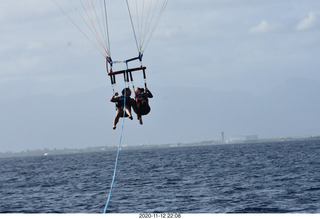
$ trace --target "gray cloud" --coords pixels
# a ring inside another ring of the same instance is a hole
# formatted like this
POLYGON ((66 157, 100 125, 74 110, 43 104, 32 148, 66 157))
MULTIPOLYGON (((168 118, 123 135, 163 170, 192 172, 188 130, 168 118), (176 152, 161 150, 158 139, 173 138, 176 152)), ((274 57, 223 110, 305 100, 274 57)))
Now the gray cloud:
MULTIPOLYGON (((148 86, 157 90, 152 114, 146 120, 150 142, 160 142, 159 133, 166 136, 167 141, 182 141, 185 135, 187 141, 209 139, 223 129, 232 134, 254 133, 262 136, 295 135, 307 133, 309 129, 319 130, 319 119, 310 109, 319 110, 313 99, 305 93, 298 109, 293 106, 294 97, 287 93, 285 97, 279 94, 288 88, 293 95, 297 95, 295 88, 286 86, 289 78, 301 78, 295 84, 296 88, 303 80, 319 83, 319 45, 318 16, 320 8, 318 0, 298 1, 264 1, 208 0, 196 1, 176 0, 170 2, 156 32, 145 53, 144 62, 148 69, 148 86), (276 96, 278 91, 279 97, 290 99, 290 104, 281 108, 275 108, 267 112, 258 106, 282 105, 280 98, 273 102, 267 99, 276 96), (206 118, 200 114, 200 120, 193 120, 205 104, 218 115, 206 118), (232 102, 236 102, 240 91, 246 101, 238 103, 242 112, 242 120, 236 120, 238 111, 232 102), (189 103, 186 107, 177 109, 175 97, 189 103), (163 119, 170 112, 171 106, 176 114, 168 120, 163 119), (275 120, 257 120, 267 115, 275 120), (230 99, 230 104, 218 104, 223 100, 230 99), (180 130, 176 136, 171 136, 172 130, 180 130), (260 122, 249 124, 245 122, 253 119, 260 122), (182 117, 184 118, 183 126, 177 125, 182 117), (203 97, 200 102, 193 100, 199 96, 203 97), (283 128, 273 131, 275 125, 283 128), (176 92, 186 92, 185 96, 176 92), (215 98, 210 98, 213 91, 215 98)), ((2 108, 0 128, 6 134, 1 137, 0 146, 3 151, 10 145, 18 150, 34 146, 45 147, 46 141, 50 147, 105 144, 114 144, 116 140, 109 140, 116 134, 108 131, 108 138, 103 135, 114 115, 112 104, 106 103, 112 90, 105 69, 105 59, 77 30, 53 4, 39 0, 22 0, 18 2, 2 3, 0 10, 0 22, 2 30, 0 36, 0 97, 2 108), (91 128, 78 129, 68 136, 64 134, 69 128, 59 130, 59 126, 74 128, 73 123, 91 128), (77 118, 86 117, 90 118, 98 106, 101 110, 92 121, 77 118), (97 91, 104 92, 102 97, 94 103, 88 101, 98 95, 97 91), (35 134, 39 128, 49 127, 50 132, 35 134), (78 139, 77 136, 95 136, 96 142, 92 137, 78 139), (50 110, 56 105, 60 107, 59 111, 50 110), (47 108, 41 108, 41 103, 49 104, 47 108), (16 139, 17 135, 22 135, 21 142, 16 139), (79 112, 74 114, 70 113, 71 109, 79 112), (81 94, 87 98, 81 100, 81 94)), ((137 55, 128 17, 122 15, 123 8, 117 13, 110 13, 111 49, 115 59, 124 59, 137 55)), ((137 124, 129 123, 128 144, 147 141, 142 137, 136 140, 133 134, 137 124)), ((308 89, 307 85, 303 82, 303 88, 308 89)), ((310 94, 319 90, 309 90, 310 94)), ((120 4, 118 0, 111 4, 120 4)))

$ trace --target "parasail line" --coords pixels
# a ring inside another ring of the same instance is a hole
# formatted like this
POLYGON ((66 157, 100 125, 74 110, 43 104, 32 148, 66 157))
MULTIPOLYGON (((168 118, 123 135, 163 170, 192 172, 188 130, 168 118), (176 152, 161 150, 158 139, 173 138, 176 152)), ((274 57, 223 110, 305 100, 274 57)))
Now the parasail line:
POLYGON ((92 14, 90 5, 89 0, 87 0, 89 10, 91 19, 91 22, 95 32, 96 37, 98 41, 100 48, 102 52, 106 58, 108 57, 107 54, 106 54, 104 49, 99 38, 99 36, 96 30, 92 14))
POLYGON ((97 50, 104 56, 106 55, 102 52, 101 51, 96 45, 88 36, 88 35, 84 33, 84 32, 76 23, 61 7, 56 1, 57 0, 52 0, 54 3, 59 9, 71 22, 80 32, 97 50))
POLYGON ((128 0, 126 0, 127 4, 127 6, 128 10, 131 23, 133 30, 136 43, 137 49, 140 53, 139 45, 138 47, 138 42, 136 32, 134 27, 134 23, 132 17, 131 11, 129 5, 128 0))
POLYGON ((152 30, 150 36, 149 34, 149 38, 148 38, 143 50, 142 49, 142 53, 143 53, 150 41, 152 36, 153 36, 154 33, 156 28, 157 27, 161 17, 163 14, 167 5, 169 0, 165 0, 165 1, 162 6, 159 14, 156 21, 154 26, 152 30))
MULTIPOLYGON (((103 33, 103 29, 98 15, 97 16, 97 11, 95 5, 94 6, 94 1, 90 0, 92 7, 97 23, 99 28, 98 27, 99 33, 97 31, 97 33, 99 37, 100 41, 104 40, 104 42, 107 42, 105 37, 105 33, 103 33), (100 37, 101 36, 103 37, 100 37)), ((109 52, 104 44, 102 44, 103 47, 106 52, 109 53, 109 52)), ((100 0, 100 8, 102 8, 101 2, 100 0)), ((101 20, 104 21, 104 19, 101 20)), ((103 13, 102 14, 103 16, 103 13)))

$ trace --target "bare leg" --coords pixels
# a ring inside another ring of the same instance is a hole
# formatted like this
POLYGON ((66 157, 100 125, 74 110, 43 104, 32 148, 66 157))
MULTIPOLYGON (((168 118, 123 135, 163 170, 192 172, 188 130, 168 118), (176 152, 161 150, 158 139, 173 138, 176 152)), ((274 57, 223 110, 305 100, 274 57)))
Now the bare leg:
POLYGON ((128 115, 131 120, 133 119, 130 109, 126 108, 125 107, 125 111, 127 115, 128 115))
POLYGON ((123 110, 117 110, 115 118, 114 117, 113 129, 116 129, 116 126, 118 122, 120 117, 121 117, 122 111, 123 110))

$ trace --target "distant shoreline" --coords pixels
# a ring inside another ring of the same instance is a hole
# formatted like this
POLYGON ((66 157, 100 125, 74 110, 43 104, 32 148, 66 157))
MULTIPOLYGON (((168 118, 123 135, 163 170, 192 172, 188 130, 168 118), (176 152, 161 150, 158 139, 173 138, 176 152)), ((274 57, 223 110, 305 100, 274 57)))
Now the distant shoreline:
MULTIPOLYGON (((230 143, 219 141, 205 141, 185 143, 172 143, 164 144, 142 145, 134 145, 130 146, 126 145, 121 146, 121 150, 132 150, 147 149, 168 148, 179 147, 202 146, 232 145, 239 144, 264 143, 273 142, 284 142, 297 141, 316 140, 320 140, 320 136, 313 136, 309 137, 284 137, 263 139, 229 142, 230 143)), ((99 152, 116 151, 119 146, 98 146, 94 147, 90 147, 81 149, 46 149, 30 150, 19 152, 3 152, 5 153, 0 152, 0 158, 22 157, 43 156, 58 155, 77 154, 95 152, 99 152)))

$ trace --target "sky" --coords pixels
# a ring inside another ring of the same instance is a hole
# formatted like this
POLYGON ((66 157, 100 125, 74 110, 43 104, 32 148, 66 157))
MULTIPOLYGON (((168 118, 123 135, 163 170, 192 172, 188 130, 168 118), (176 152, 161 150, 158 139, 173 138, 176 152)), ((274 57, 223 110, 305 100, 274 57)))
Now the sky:
MULTIPOLYGON (((316 0, 271 0, 267 1, 245 0, 171 0, 168 5, 144 54, 144 63, 147 67, 148 86, 155 96, 150 101, 152 112, 144 118, 144 125, 140 126, 137 120, 125 120, 123 144, 129 145, 191 142, 220 139, 221 130, 225 132, 226 138, 239 135, 257 135, 261 138, 271 137, 320 135, 320 122, 318 96, 320 89, 319 58, 320 48, 320 2, 316 0)), ((118 144, 120 129, 112 130, 112 122, 115 115, 114 105, 108 101, 113 92, 105 68, 105 59, 89 41, 81 34, 52 1, 34 0, 21 0, 12 2, 0 1, 0 152, 41 149, 79 148, 118 144)), ((109 21, 110 29, 111 49, 114 56, 125 59, 136 55, 137 51, 124 1, 118 1, 112 5, 116 10, 111 11, 109 21)))

